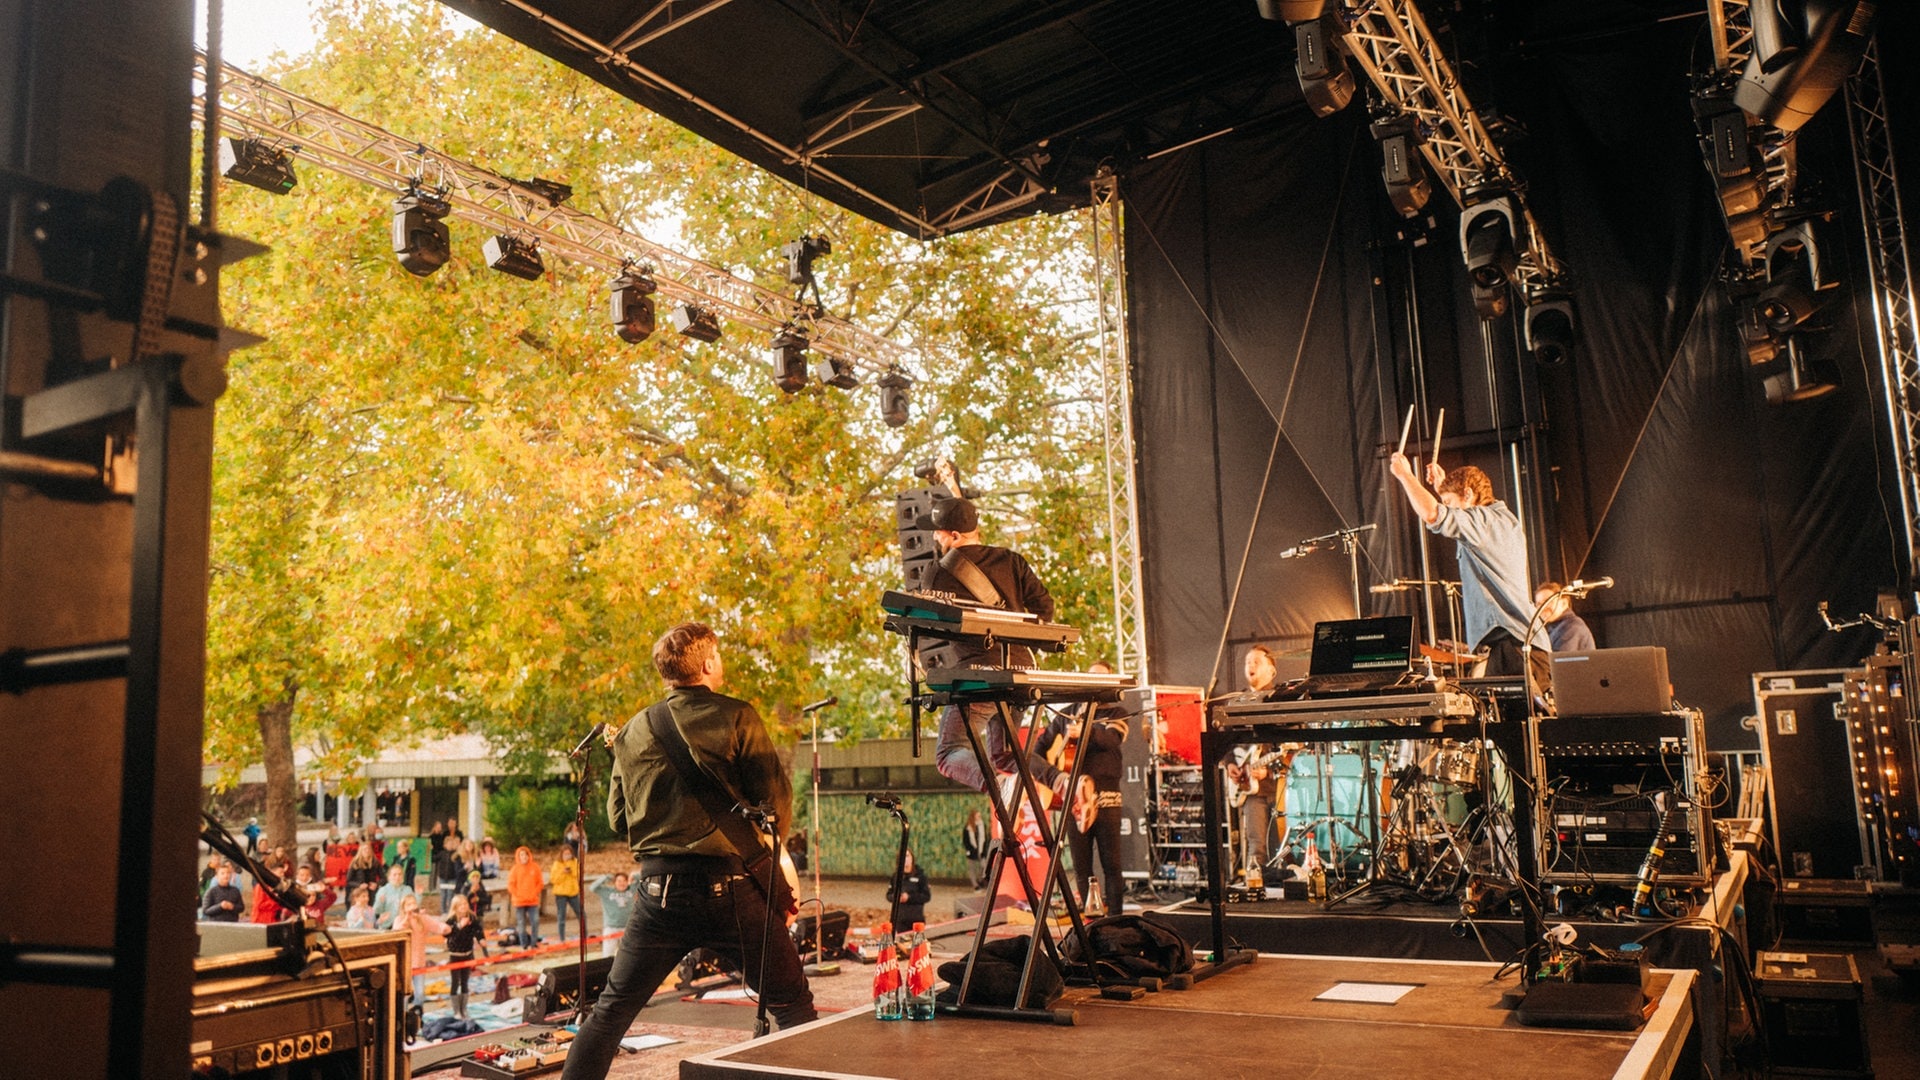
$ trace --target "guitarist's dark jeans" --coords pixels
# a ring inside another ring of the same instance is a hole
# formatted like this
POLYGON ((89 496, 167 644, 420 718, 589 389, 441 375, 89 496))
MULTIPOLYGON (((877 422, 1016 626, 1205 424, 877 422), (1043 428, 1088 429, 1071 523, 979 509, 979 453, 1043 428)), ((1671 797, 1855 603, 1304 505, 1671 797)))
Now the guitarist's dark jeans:
POLYGON ((764 983, 761 978, 761 946, 767 906, 758 885, 744 876, 677 873, 641 877, 634 886, 638 895, 631 920, 613 961, 606 985, 572 1042, 563 1074, 564 1080, 605 1077, 618 1045, 645 1004, 688 952, 702 946, 737 964, 752 989, 766 997, 770 1013, 782 1029, 813 1020, 818 1016, 797 951, 782 921, 776 918, 769 936, 764 983))
POLYGON ((1097 844, 1102 882, 1102 898, 1107 916, 1122 914, 1125 894, 1125 888, 1120 856, 1122 807, 1102 805, 1090 830, 1083 833, 1070 817, 1066 829, 1074 867, 1074 876, 1083 903, 1089 894, 1089 884, 1093 876, 1094 851, 1097 844))

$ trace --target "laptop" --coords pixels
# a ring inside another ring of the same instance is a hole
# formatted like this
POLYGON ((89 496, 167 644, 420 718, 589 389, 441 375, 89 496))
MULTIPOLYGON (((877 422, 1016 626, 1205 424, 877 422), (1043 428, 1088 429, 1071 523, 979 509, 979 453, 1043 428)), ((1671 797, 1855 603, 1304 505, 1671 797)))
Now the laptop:
POLYGON ((1318 622, 1315 627, 1308 676, 1292 690, 1305 697, 1382 692, 1410 679, 1414 651, 1413 618, 1407 615, 1318 622))
POLYGON ((1558 715, 1571 717, 1644 715, 1665 712, 1672 708, 1672 693, 1665 648, 1646 646, 1557 653, 1551 656, 1552 688, 1558 715))

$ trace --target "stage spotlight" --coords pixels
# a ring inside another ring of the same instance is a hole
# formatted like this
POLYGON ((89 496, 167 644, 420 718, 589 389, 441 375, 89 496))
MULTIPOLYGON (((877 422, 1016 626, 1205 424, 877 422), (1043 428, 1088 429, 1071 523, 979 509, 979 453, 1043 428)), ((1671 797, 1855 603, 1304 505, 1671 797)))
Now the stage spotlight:
POLYGON ((875 383, 879 389, 881 415, 884 423, 891 428, 900 428, 908 422, 910 413, 910 400, 909 389, 912 384, 910 379, 896 369, 891 368, 875 383))
POLYGON ((609 318, 620 339, 630 344, 637 344, 646 340, 656 330, 656 309, 653 295, 657 290, 657 284, 648 272, 629 267, 610 283, 609 318))
POLYGON ((1757 308, 1750 304, 1743 304, 1738 308, 1737 325, 1750 365, 1757 366, 1771 362, 1780 351, 1780 347, 1765 323, 1761 320, 1757 308))
POLYGON ((544 266, 535 240, 508 234, 498 234, 485 241, 483 251, 487 264, 491 269, 529 281, 537 281, 544 275, 544 266))
POLYGON ((1545 290, 1530 298, 1525 317, 1525 337, 1527 349, 1538 364, 1554 367, 1564 365, 1573 357, 1575 337, 1572 299, 1569 294, 1556 290, 1545 290))
POLYGON ((1857 65, 1872 36, 1878 0, 1766 0, 1748 5, 1748 15, 1753 32, 1752 53, 1734 90, 1734 101, 1757 120, 1786 132, 1795 132, 1822 109, 1857 65))
POLYGON ((1804 360, 1796 343, 1789 341, 1784 350, 1788 362, 1784 370, 1765 379, 1763 385, 1767 401, 1774 406, 1813 399, 1828 394, 1838 387, 1834 379, 1813 373, 1811 362, 1804 360))
POLYGON ((839 357, 828 355, 823 355, 813 363, 814 377, 824 384, 843 389, 855 389, 861 384, 851 362, 839 357))
POLYGON ((1382 155, 1382 175, 1391 204, 1401 217, 1412 217, 1424 207, 1431 195, 1431 184, 1420 154, 1416 118, 1408 113, 1376 120, 1371 126, 1372 135, 1379 144, 1382 155))
POLYGON ((431 275, 449 260, 451 252, 449 229, 443 220, 450 212, 450 205, 439 196, 414 190, 393 202, 392 239, 394 252, 402 267, 415 276, 424 277, 431 275))
POLYGON ((1818 219, 1807 219, 1781 230, 1768 239, 1765 250, 1766 283, 1755 302, 1757 317, 1776 337, 1791 332, 1805 323, 1825 304, 1821 294, 1837 288, 1837 282, 1827 280, 1822 269, 1818 219))
POLYGON ((1328 0, 1256 0, 1258 11, 1262 17, 1269 20, 1296 23, 1320 18, 1326 9, 1328 0))
POLYGON ((1476 309, 1483 320, 1497 318, 1507 313, 1510 300, 1509 287, 1518 265, 1517 247, 1522 219, 1511 196, 1497 189, 1470 189, 1466 194, 1468 205, 1462 210, 1460 220, 1460 242, 1473 293, 1476 309))
POLYGON ((710 343, 718 341, 723 336, 717 316, 711 311, 690 302, 682 302, 673 307, 670 317, 677 333, 694 340, 710 343))
POLYGON ((1296 43, 1296 72, 1305 99, 1316 116, 1325 117, 1345 107, 1354 96, 1355 82, 1341 51, 1340 41, 1343 31, 1337 14, 1327 13, 1318 18, 1294 24, 1296 43))
POLYGON ((786 276, 790 284, 804 285, 814 280, 813 263, 817 257, 831 253, 831 244, 828 238, 803 235, 800 239, 784 244, 779 252, 787 262, 786 276))
POLYGON ((796 393, 805 387, 808 381, 807 351, 810 343, 806 335, 790 324, 781 327, 772 340, 768 353, 775 383, 786 394, 796 393))
POLYGON ((291 154, 256 138, 225 138, 220 141, 219 163, 222 174, 227 178, 279 195, 289 194, 298 182, 291 163, 291 154))

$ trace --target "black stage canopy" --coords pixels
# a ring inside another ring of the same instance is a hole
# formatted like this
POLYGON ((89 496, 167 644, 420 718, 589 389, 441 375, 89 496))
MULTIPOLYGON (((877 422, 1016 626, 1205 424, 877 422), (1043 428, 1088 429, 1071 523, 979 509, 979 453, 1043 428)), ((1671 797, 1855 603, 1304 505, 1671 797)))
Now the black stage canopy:
MULTIPOLYGON (((1085 205, 1091 180, 1104 165, 1123 170, 1177 146, 1302 108, 1293 69, 1293 33, 1285 24, 1261 19, 1254 0, 446 0, 448 5, 596 79, 635 101, 744 157, 849 209, 918 237, 951 233, 1026 214, 1085 205)), ((1548 33, 1604 34, 1701 8, 1697 0, 1597 0, 1576 5, 1578 18, 1548 33)), ((1422 5, 1442 34, 1450 33, 1441 6, 1422 5)), ((1473 3, 1475 25, 1497 5, 1473 3)))

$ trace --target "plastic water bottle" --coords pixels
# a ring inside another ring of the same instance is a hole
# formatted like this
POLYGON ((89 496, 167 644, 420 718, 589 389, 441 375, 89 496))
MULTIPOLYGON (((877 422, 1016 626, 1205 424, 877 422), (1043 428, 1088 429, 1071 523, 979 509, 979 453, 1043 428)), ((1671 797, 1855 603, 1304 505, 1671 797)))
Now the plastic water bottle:
POLYGON ((920 1021, 933 1019, 935 1014, 935 986, 937 981, 931 957, 930 944, 925 933, 924 922, 914 922, 909 940, 909 955, 905 983, 907 1004, 906 1013, 909 1020, 920 1021))
POLYGON ((875 935, 878 952, 873 984, 875 1017, 884 1021, 903 1019, 903 980, 894 944, 891 923, 883 922, 877 925, 875 935))

